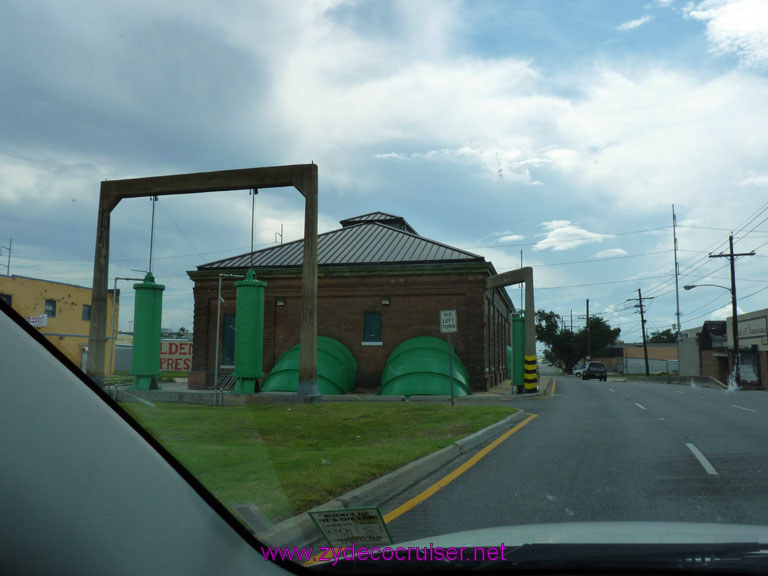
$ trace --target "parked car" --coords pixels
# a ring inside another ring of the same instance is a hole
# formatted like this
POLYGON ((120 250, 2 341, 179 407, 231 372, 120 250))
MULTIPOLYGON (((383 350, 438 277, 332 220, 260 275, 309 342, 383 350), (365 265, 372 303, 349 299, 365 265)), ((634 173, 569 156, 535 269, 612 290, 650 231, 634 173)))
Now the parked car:
POLYGON ((587 366, 582 375, 582 380, 588 380, 594 378, 603 381, 607 381, 607 368, 603 362, 590 362, 587 366))
POLYGON ((582 376, 584 372, 584 368, 582 367, 580 368, 574 368, 571 373, 575 376, 582 376))

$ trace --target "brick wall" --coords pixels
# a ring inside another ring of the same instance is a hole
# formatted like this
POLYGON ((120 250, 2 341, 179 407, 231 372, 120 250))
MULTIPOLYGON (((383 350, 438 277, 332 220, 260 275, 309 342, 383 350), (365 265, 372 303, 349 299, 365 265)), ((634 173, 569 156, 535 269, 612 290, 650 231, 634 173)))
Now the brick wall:
POLYGON ((729 367, 729 361, 727 357, 714 355, 720 351, 711 350, 701 350, 700 357, 701 375, 711 377, 716 379, 722 383, 727 384, 727 380, 729 367))
MULTIPOLYGON (((652 344, 647 344, 648 356, 649 359, 664 360, 678 360, 677 344, 652 344)), ((629 345, 624 345, 624 358, 644 358, 644 350, 642 345, 637 346, 629 345)))
MULTIPOLYGON (((436 274, 389 276, 319 276, 318 281, 318 335, 336 338, 349 349, 358 362, 357 387, 374 390, 379 389, 381 372, 387 359, 396 346, 409 338, 428 335, 444 339, 439 327, 439 310, 457 309, 458 331, 452 338, 456 351, 468 370, 472 389, 482 390, 505 377, 505 348, 509 343, 509 324, 504 302, 497 295, 489 312, 490 318, 484 313, 485 275, 480 273, 465 274, 436 274), (363 316, 368 311, 380 312, 382 321, 382 346, 363 345, 363 316), (490 349, 493 361, 486 374, 486 355, 490 349), (491 344, 486 348, 486 332, 490 324, 491 344), (382 304, 383 297, 389 298, 389 305, 382 304)), ((298 343, 301 311, 301 277, 264 278, 268 284, 265 295, 264 369, 268 373, 282 353, 298 343), (284 298, 285 306, 278 307, 276 298, 284 298)), ((194 355, 189 380, 189 387, 199 389, 213 386, 218 280, 198 280, 194 289, 194 355)), ((235 312, 236 296, 233 282, 225 279, 222 290, 222 315, 235 312)))

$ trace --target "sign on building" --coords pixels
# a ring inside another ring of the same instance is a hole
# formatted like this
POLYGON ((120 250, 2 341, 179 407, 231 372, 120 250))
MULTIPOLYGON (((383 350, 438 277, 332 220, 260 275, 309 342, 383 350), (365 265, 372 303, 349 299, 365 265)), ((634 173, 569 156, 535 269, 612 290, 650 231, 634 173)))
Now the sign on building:
POLYGON ((457 332, 457 317, 456 310, 444 310, 440 312, 440 321, 441 333, 448 333, 448 334, 457 332))
POLYGON ((766 317, 760 317, 743 320, 738 320, 738 326, 739 338, 757 338, 768 334, 768 322, 766 317))
POLYGON ((160 371, 187 371, 191 370, 192 351, 192 342, 186 341, 161 341, 160 364, 160 371))
POLYGON ((34 327, 47 327, 48 314, 42 314, 40 315, 28 316, 24 316, 25 320, 26 320, 34 327))

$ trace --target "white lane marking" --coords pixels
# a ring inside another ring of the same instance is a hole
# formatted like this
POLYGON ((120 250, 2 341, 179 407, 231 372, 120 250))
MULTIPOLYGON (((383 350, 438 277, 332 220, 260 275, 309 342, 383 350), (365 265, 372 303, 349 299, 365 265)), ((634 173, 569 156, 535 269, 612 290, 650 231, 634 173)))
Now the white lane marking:
POLYGON ((752 412, 756 412, 756 410, 739 406, 735 405, 731 405, 732 407, 737 408, 748 411, 752 412))
POLYGON ((718 473, 707 459, 694 444, 690 443, 685 444, 701 464, 707 473, 711 475, 718 475, 718 473))
POLYGON ((646 408, 640 404, 635 402, 635 405, 639 407, 641 409, 646 410, 646 408))
POLYGON ((615 390, 611 388, 609 388, 610 391, 615 393, 615 390))
POLYGON ((685 392, 677 390, 673 391, 680 394, 685 394, 685 392))

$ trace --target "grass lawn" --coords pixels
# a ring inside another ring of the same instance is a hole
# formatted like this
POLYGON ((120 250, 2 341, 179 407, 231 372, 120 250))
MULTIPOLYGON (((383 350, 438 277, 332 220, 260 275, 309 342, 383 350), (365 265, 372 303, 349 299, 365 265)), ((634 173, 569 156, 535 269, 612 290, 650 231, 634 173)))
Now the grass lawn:
POLYGON ((253 503, 274 523, 316 506, 517 412, 515 408, 499 406, 462 406, 379 403, 339 403, 225 407, 215 407, 170 403, 156 403, 152 406, 128 401, 122 405, 227 506, 243 503, 253 503))

